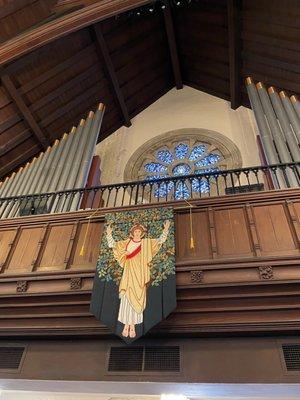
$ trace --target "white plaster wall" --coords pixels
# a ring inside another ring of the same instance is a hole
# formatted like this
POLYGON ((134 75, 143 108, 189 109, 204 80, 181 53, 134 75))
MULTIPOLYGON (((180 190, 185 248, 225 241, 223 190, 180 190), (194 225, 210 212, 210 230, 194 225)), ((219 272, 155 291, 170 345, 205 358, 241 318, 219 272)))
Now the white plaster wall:
POLYGON ((230 138, 237 146, 241 152, 243 162, 243 166, 252 166, 260 164, 256 139, 257 132, 252 111, 246 108, 242 107, 235 111, 230 108, 229 102, 186 86, 181 90, 173 89, 158 100, 134 118, 130 128, 122 127, 102 142, 97 145, 96 152, 101 158, 101 167, 102 173, 101 180, 102 184, 118 183, 124 180, 123 174, 127 162, 131 156, 142 144, 158 135, 162 134, 168 131, 183 128, 202 128, 216 131, 230 138))

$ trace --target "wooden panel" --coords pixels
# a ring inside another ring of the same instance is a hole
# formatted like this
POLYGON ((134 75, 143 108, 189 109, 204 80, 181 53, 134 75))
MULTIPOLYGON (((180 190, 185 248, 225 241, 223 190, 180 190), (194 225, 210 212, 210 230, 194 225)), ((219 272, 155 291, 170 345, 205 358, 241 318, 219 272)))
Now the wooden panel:
POLYGON ((9 253, 11 249, 11 246, 16 235, 17 231, 16 229, 11 229, 13 230, 6 230, 0 231, 0 270, 1 272, 1 267, 3 267, 7 259, 9 253))
POLYGON ((79 236, 76 244, 76 248, 72 263, 71 264, 71 268, 78 268, 83 266, 86 268, 90 267, 94 268, 99 255, 99 247, 101 239, 102 231, 103 227, 103 223, 97 222, 91 222, 90 226, 86 235, 86 231, 88 223, 83 223, 80 228, 79 236), (79 255, 84 241, 85 235, 86 237, 83 255, 79 255))
POLYGON ((44 248, 44 250, 38 269, 64 269, 65 260, 67 253, 68 247, 72 232, 73 226, 72 224, 66 224, 64 225, 50 226, 49 231, 44 248))
POLYGON ((13 250, 13 254, 11 259, 8 264, 7 273, 15 273, 19 271, 32 271, 32 263, 34 260, 36 251, 38 244, 39 239, 42 231, 42 227, 28 228, 25 227, 21 229, 20 237, 17 241, 16 245, 13 250))
POLYGON ((253 253, 250 240, 248 227, 247 226, 244 209, 240 208, 224 210, 218 210, 214 212, 215 226, 215 230, 217 242, 217 249, 218 257, 224 258, 229 257, 252 257, 253 253))
POLYGON ((263 254, 276 255, 284 252, 287 255, 298 253, 297 246, 290 227, 284 207, 282 204, 275 204, 277 205, 255 206, 253 207, 253 211, 258 233, 259 241, 261 248, 263 254))
POLYGON ((192 215, 193 223, 193 230, 195 242, 195 249, 190 249, 190 217, 189 213, 183 214, 183 213, 176 216, 176 259, 180 261, 196 259, 200 259, 204 260, 212 258, 212 254, 210 237, 208 220, 208 216, 206 211, 198 212, 200 211, 193 211, 192 215))

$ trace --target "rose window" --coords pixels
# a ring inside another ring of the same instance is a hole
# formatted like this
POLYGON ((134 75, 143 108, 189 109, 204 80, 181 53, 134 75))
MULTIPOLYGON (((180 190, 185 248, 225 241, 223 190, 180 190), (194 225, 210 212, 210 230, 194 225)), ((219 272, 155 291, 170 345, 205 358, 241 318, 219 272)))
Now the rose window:
POLYGON ((158 198, 164 198, 170 194, 177 200, 190 198, 192 193, 209 193, 212 179, 205 178, 205 174, 210 172, 219 171, 222 167, 222 162, 224 159, 220 151, 210 144, 204 143, 196 143, 192 144, 181 142, 175 144, 171 147, 160 148, 153 153, 153 158, 144 162, 143 168, 144 172, 141 177, 146 180, 155 181, 160 178, 177 177, 196 174, 201 176, 189 180, 185 179, 174 182, 155 182, 154 187, 154 196, 158 198), (203 174, 203 180, 201 177, 203 174))

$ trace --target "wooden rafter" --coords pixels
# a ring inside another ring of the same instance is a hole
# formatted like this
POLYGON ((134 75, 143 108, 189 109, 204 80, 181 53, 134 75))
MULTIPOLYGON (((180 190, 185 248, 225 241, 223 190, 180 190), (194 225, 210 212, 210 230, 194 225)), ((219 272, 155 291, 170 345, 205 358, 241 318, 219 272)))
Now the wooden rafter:
POLYGON ((1 157, 6 154, 10 151, 12 150, 20 144, 24 142, 25 140, 30 138, 31 137, 31 133, 29 129, 25 129, 25 130, 7 142, 2 146, 0 146, 0 157, 1 157))
POLYGON ((44 149, 49 145, 49 141, 40 128, 29 109, 23 100, 17 89, 13 83, 9 76, 4 73, 1 77, 2 84, 13 100, 15 104, 19 110, 24 119, 27 123, 38 140, 44 149))
POLYGON ((239 13, 240 7, 240 0, 227 0, 228 27, 229 64, 230 86, 230 90, 231 108, 234 109, 238 108, 241 104, 241 82, 240 71, 241 67, 240 30, 240 17, 239 13))
POLYGON ((105 69, 106 69, 114 91, 115 96, 117 100, 123 116, 125 126, 130 127, 131 123, 128 111, 123 94, 122 93, 116 72, 111 59, 101 28, 99 24, 93 25, 91 33, 95 35, 95 43, 97 52, 102 62, 102 58, 105 64, 105 69))
POLYGON ((169 46, 169 50, 171 58, 174 77, 175 83, 177 89, 182 89, 183 87, 181 71, 178 54, 176 40, 175 36, 173 20, 170 5, 168 0, 165 0, 165 8, 163 12, 168 41, 169 46))
POLYGON ((4 65, 10 61, 19 57, 59 38, 102 20, 150 2, 150 0, 108 0, 104 1, 100 1, 84 8, 70 13, 20 35, 0 45, 0 65, 4 65))

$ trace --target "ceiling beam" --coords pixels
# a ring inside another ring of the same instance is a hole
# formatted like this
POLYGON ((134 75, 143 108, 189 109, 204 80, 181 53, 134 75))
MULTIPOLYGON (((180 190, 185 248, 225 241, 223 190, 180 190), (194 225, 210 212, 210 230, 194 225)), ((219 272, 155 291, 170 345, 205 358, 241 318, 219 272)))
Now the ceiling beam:
POLYGON ((0 147, 0 157, 1 157, 10 151, 14 149, 20 144, 21 144, 32 136, 30 130, 28 129, 26 129, 18 135, 14 137, 3 145, 1 146, 0 147))
POLYGON ((3 86, 11 97, 21 114, 44 149, 50 144, 49 141, 40 128, 29 109, 26 105, 14 84, 9 76, 4 73, 1 77, 1 81, 3 86))
POLYGON ((93 26, 91 32, 92 36, 95 36, 95 42, 96 50, 100 59, 104 61, 105 67, 114 91, 115 96, 117 100, 123 116, 125 126, 130 127, 131 123, 128 111, 123 94, 120 88, 120 86, 116 72, 112 62, 101 28, 99 24, 93 26))
POLYGON ((183 87, 181 71, 178 54, 173 22, 172 13, 170 5, 169 0, 165 0, 165 7, 163 11, 166 31, 171 59, 175 83, 177 89, 182 89, 183 87))
POLYGON ((231 109, 237 109, 241 104, 241 78, 240 74, 241 70, 241 61, 240 28, 240 11, 241 5, 240 0, 227 0, 228 29, 229 64, 230 88, 231 109))
POLYGON ((59 38, 88 26, 97 22, 132 9, 150 2, 150 0, 108 0, 104 1, 100 1, 96 3, 79 10, 75 11, 23 33, 0 45, 0 65, 4 65, 10 61, 17 58, 38 48, 59 38))

